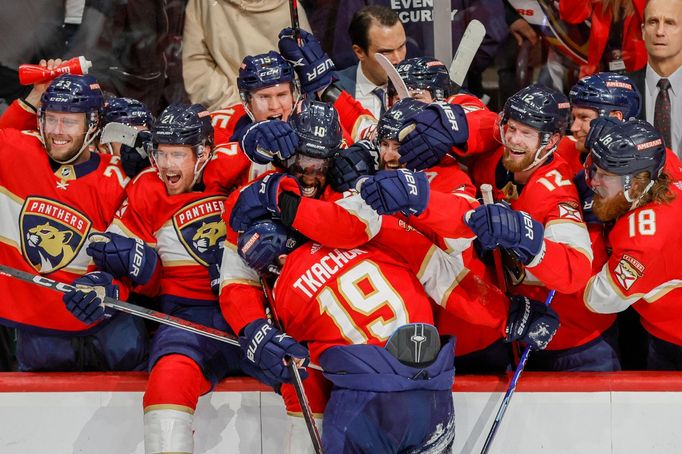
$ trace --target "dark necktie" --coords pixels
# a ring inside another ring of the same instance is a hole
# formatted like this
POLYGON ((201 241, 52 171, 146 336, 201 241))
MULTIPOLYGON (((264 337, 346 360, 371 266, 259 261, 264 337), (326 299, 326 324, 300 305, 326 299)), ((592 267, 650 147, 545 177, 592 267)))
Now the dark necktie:
POLYGON ((669 80, 665 78, 661 78, 657 84, 659 91, 655 102, 654 121, 654 126, 661 134, 665 141, 667 147, 671 147, 671 119, 670 110, 671 108, 669 92, 670 84, 669 80))
POLYGON ((382 117, 385 112, 385 108, 386 104, 385 99, 385 91, 382 87, 378 87, 374 89, 373 88, 372 92, 374 95, 378 97, 381 103, 380 106, 380 114, 382 117))

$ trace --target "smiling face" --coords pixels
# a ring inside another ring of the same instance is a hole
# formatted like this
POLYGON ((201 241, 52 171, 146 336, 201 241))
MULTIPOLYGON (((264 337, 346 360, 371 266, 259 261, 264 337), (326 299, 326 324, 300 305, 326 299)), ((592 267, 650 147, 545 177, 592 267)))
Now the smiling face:
POLYGON ((249 98, 247 105, 253 116, 255 122, 263 121, 269 119, 279 119, 286 122, 292 110, 294 102, 293 89, 291 83, 285 83, 272 86, 253 91, 249 93, 249 98))
POLYGON ((297 152, 295 155, 288 159, 286 163, 287 171, 297 179, 302 187, 302 196, 310 198, 319 198, 322 194, 326 185, 327 179, 327 173, 329 166, 329 160, 327 159, 310 157, 297 152))
MULTIPOLYGON (((83 145, 87 129, 85 113, 69 113, 53 111, 45 111, 42 121, 43 134, 45 142, 45 146, 49 156, 56 161, 61 162, 67 161, 77 154, 83 145)), ((85 152, 73 163, 76 164, 86 161, 89 157, 89 153, 85 152)))
MULTIPOLYGON (((153 153, 154 160, 158 169, 159 175, 163 182, 169 195, 174 195, 184 193, 191 191, 194 181, 197 164, 197 158, 195 153, 191 146, 187 145, 179 145, 161 144, 153 153)), ((198 168, 207 159, 208 153, 204 153, 198 164, 198 168)))
POLYGON ((534 160, 537 151, 540 145, 540 135, 537 130, 512 119, 509 119, 504 131, 504 143, 503 164, 505 168, 511 172, 519 172, 524 170, 530 166, 534 160))
POLYGON ((606 171, 593 164, 591 164, 589 160, 586 174, 588 184, 594 191, 592 211, 598 219, 604 222, 609 221, 618 217, 627 212, 631 204, 626 199, 624 193, 623 177, 606 171))
POLYGON ((386 139, 382 139, 379 144, 380 164, 380 169, 385 170, 394 170, 403 167, 403 164, 399 162, 400 155, 399 152, 400 143, 396 140, 386 139))

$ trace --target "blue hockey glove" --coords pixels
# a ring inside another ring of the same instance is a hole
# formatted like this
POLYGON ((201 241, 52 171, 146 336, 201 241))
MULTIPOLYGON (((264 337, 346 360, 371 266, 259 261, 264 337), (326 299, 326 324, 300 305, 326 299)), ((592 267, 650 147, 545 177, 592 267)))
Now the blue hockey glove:
POLYGON ((217 243, 213 248, 213 250, 209 256, 208 269, 209 276, 210 280, 211 290, 215 295, 219 295, 220 285, 220 270, 224 249, 224 240, 217 243))
POLYGON ((232 229, 238 232, 246 230, 256 220, 274 216, 278 217, 281 213, 278 204, 278 198, 282 191, 288 191, 300 196, 301 191, 299 182, 292 176, 282 173, 270 173, 260 180, 254 182, 242 189, 236 203, 232 210, 230 218, 230 225, 232 229))
POLYGON ((76 290, 72 290, 63 295, 63 301, 70 312, 77 318, 84 323, 91 324, 111 315, 113 310, 105 307, 103 303, 103 297, 105 296, 118 299, 119 291, 118 286, 113 283, 113 278, 109 273, 96 271, 89 273, 78 278, 71 285, 78 287, 84 286, 90 288, 97 287, 91 290, 82 289, 76 290))
POLYGON ((251 125, 243 135, 240 143, 243 150, 252 161, 261 164, 267 164, 273 162, 274 158, 276 157, 283 161, 292 156, 295 152, 298 145, 298 137, 291 127, 288 123, 280 120, 265 120, 251 125))
POLYGON ((529 214, 522 211, 517 211, 501 204, 490 204, 480 206, 466 215, 465 222, 477 236, 482 246, 486 249, 493 249, 498 246, 503 247, 516 256, 518 260, 527 265, 539 254, 544 252, 544 228, 540 223, 531 218, 529 214))
POLYGON ((428 204, 430 189, 427 175, 422 172, 415 172, 405 169, 396 169, 398 170, 379 171, 376 175, 368 177, 362 182, 361 195, 364 201, 380 214, 390 214, 401 212, 407 216, 421 214, 426 208, 428 204))
POLYGON ((584 222, 588 224, 603 224, 603 222, 599 220, 592 210, 593 204, 594 192, 585 179, 585 170, 581 170, 576 175, 573 180, 579 195, 581 201, 583 218, 584 222))
POLYGON ((375 174, 378 166, 378 151, 372 142, 366 140, 362 140, 355 143, 346 149, 341 150, 332 157, 329 170, 328 177, 331 187, 338 192, 343 192, 355 187, 355 182, 361 177, 375 174))
POLYGON ((152 276, 158 260, 158 256, 155 250, 139 239, 133 239, 114 233, 106 232, 104 233, 94 233, 89 236, 89 244, 86 250, 87 254, 92 257, 98 269, 111 273, 116 277, 129 277, 135 284, 142 285, 148 282, 152 276))
POLYGON ((509 342, 519 340, 529 345, 532 350, 542 350, 546 348, 560 326, 559 316, 552 308, 542 303, 523 296, 512 296, 510 308, 506 328, 506 341, 509 342))
POLYGON ((461 106, 444 103, 433 103, 422 110, 403 120, 399 135, 400 145, 399 152, 401 156, 399 161, 412 170, 424 170, 437 164, 450 151, 453 146, 464 146, 469 136, 468 126, 464 111, 461 106))
POLYGON ((299 77, 302 91, 307 94, 313 94, 325 88, 332 83, 333 79, 334 64, 327 54, 323 50, 318 40, 311 34, 304 30, 300 30, 300 34, 302 42, 301 46, 297 43, 294 37, 294 32, 292 28, 285 28, 279 34, 279 41, 278 45, 281 56, 292 64, 299 77))
POLYGON ((121 163, 125 173, 129 178, 133 178, 136 176, 143 170, 150 166, 150 161, 147 152, 151 145, 151 131, 139 131, 137 135, 135 143, 133 147, 122 144, 120 149, 121 163))
POLYGON ((287 383, 292 383, 294 379, 289 370, 286 362, 290 359, 300 359, 304 360, 302 367, 299 372, 302 379, 307 378, 308 374, 305 368, 309 362, 309 353, 307 349, 292 338, 272 326, 264 319, 258 319, 246 325, 243 331, 243 335, 239 336, 239 342, 246 355, 247 359, 261 369, 268 372, 268 376, 280 382, 287 383))

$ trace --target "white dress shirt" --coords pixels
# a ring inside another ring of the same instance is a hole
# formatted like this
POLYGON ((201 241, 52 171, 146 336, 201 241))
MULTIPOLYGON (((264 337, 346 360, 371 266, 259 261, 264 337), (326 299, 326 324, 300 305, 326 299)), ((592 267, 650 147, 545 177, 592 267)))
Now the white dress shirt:
MULTIPOLYGON (((670 114, 671 122, 671 131, 672 149, 678 156, 682 157, 682 66, 666 78, 670 81, 670 87, 668 91, 671 104, 671 110, 670 114)), ((656 99, 659 93, 658 82, 661 78, 648 64, 646 68, 645 89, 645 93, 642 93, 646 110, 646 120, 653 125, 654 121, 654 114, 656 99)))
POLYGON ((388 85, 378 86, 367 79, 362 70, 362 64, 360 61, 357 67, 355 92, 354 97, 358 101, 375 116, 375 118, 379 119, 381 115, 381 102, 378 96, 372 91, 377 88, 381 88, 385 91, 388 85))

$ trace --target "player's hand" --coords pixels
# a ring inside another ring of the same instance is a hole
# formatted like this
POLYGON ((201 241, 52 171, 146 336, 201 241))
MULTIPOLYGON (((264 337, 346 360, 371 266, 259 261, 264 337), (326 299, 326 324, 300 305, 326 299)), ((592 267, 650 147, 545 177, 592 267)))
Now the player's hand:
POLYGON ((208 271, 210 280, 211 290, 215 295, 219 295, 220 287, 220 271, 224 249, 224 239, 215 244, 208 258, 208 271))
MULTIPOLYGON (((41 106, 41 99, 42 95, 53 80, 54 79, 43 82, 40 82, 33 84, 33 88, 25 98, 28 103, 37 108, 41 106)), ((42 67, 51 70, 59 66, 63 63, 62 59, 59 58, 55 59, 41 59, 38 64, 42 67)))
POLYGON ((544 227, 526 212, 514 210, 502 204, 490 204, 480 206, 465 215, 465 222, 477 236, 482 246, 486 249, 493 249, 499 245, 512 253, 523 263, 529 265, 538 255, 544 255, 544 227))
POLYGON ((271 173, 243 188, 232 210, 230 218, 230 226, 234 231, 241 232, 246 230, 255 221, 259 219, 274 217, 279 217, 281 214, 278 204, 280 194, 285 191, 301 196, 301 189, 299 181, 290 175, 283 173, 271 173))
POLYGON ((87 254, 92 257, 98 269, 111 273, 117 278, 126 277, 130 278, 135 284, 142 285, 148 282, 151 278, 158 261, 158 256, 155 250, 139 239, 130 238, 111 232, 94 233, 89 236, 89 244, 86 250, 87 254))
POLYGON ((287 366, 288 361, 296 361, 301 379, 307 378, 308 374, 305 368, 309 362, 309 353, 307 349, 289 336, 275 328, 264 319, 258 319, 246 325, 239 338, 239 342, 248 360, 266 373, 264 374, 273 380, 284 383, 292 383, 294 378, 287 366))
POLYGON ((272 162, 276 157, 283 161, 292 156, 295 152, 298 145, 298 136, 287 122, 279 120, 265 120, 251 125, 242 137, 240 145, 243 150, 252 161, 261 164, 267 164, 272 162))
POLYGON ((105 307, 103 303, 104 296, 117 299, 119 294, 118 286, 113 283, 113 278, 110 274, 98 271, 89 273, 78 278, 71 284, 80 288, 77 290, 72 290, 63 295, 63 301, 70 312, 81 321, 88 324, 92 324, 105 318, 111 316, 112 310, 105 307))
POLYGON ((378 151, 373 143, 367 140, 362 140, 355 143, 346 149, 342 149, 332 157, 329 170, 328 177, 331 187, 338 192, 343 192, 355 187, 356 180, 361 177, 375 174, 378 166, 378 151))
POLYGON ((399 161, 412 170, 424 170, 437 164, 450 151, 453 146, 464 148, 469 135, 468 126, 464 111, 461 106, 439 102, 429 104, 426 108, 403 120, 399 135, 400 146, 399 151, 401 156, 399 161))
POLYGON ((380 214, 390 214, 401 212, 407 216, 420 214, 427 208, 430 192, 428 176, 422 172, 415 172, 405 169, 394 170, 380 171, 375 175, 367 177, 361 184, 361 196, 365 202, 380 214))
POLYGON ((139 131, 137 134, 135 143, 133 147, 122 144, 120 149, 121 159, 121 164, 125 173, 129 178, 133 178, 138 175, 141 171, 149 167, 150 163, 148 152, 150 148, 152 139, 151 132, 146 130, 144 131, 139 131))
POLYGON ((311 34, 304 30, 300 30, 300 36, 303 44, 299 45, 294 37, 294 32, 292 28, 285 28, 279 34, 279 41, 278 46, 281 56, 292 64, 299 77, 303 92, 307 94, 312 94, 322 90, 333 82, 333 72, 335 68, 333 62, 323 50, 318 40, 311 34))
POLYGON ((532 350, 542 350, 546 348, 560 326, 559 315, 549 306, 547 306, 542 303, 523 296, 511 296, 511 304, 506 327, 506 341, 509 342, 519 340, 529 345, 532 350))

